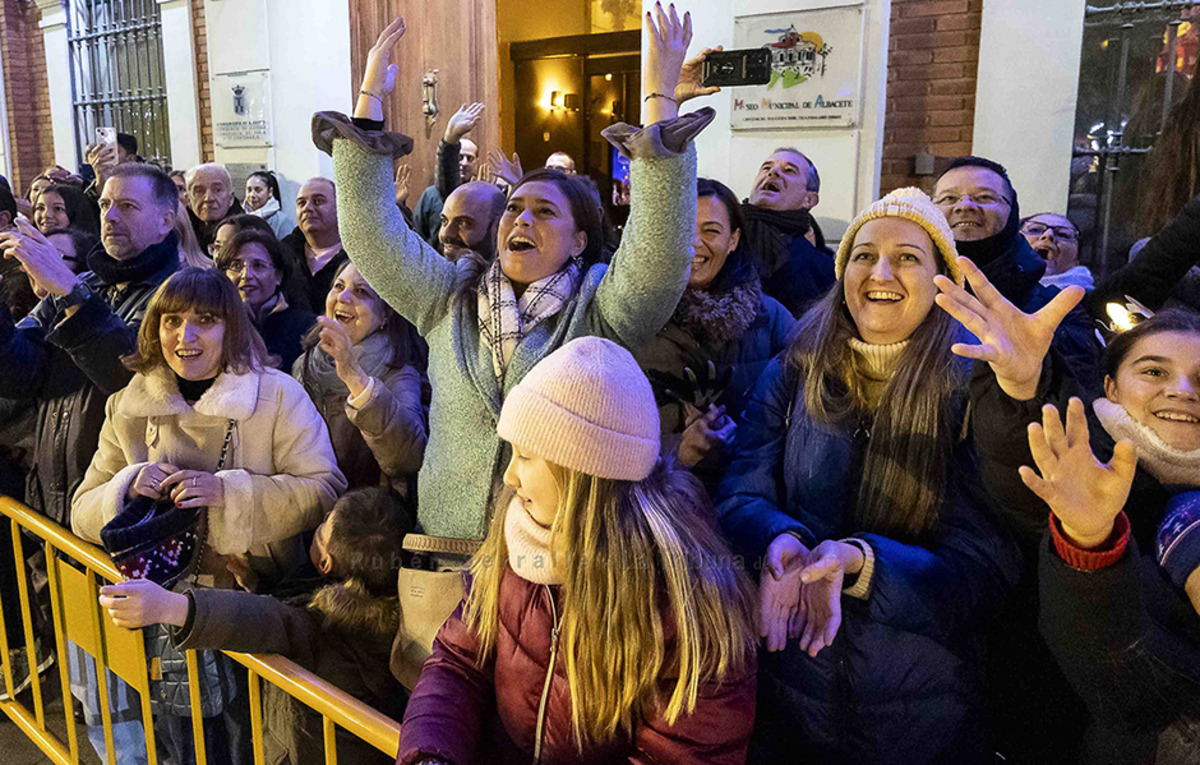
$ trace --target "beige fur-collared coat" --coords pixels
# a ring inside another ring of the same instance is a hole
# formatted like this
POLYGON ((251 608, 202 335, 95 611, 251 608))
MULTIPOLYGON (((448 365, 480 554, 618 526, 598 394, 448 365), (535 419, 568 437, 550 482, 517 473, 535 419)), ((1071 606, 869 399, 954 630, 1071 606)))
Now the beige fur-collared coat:
MULTIPOLYGON (((318 526, 347 484, 338 468, 325 423, 300 383, 274 368, 240 375, 225 371, 192 407, 181 397, 173 374, 163 366, 151 373, 135 375, 129 385, 109 398, 98 450, 72 503, 72 531, 90 541, 99 542, 101 528, 124 507, 130 486, 143 466, 160 460, 185 469, 213 471, 217 466, 229 421, 234 420, 231 444, 224 468, 216 473, 223 485, 224 503, 209 507, 209 548, 219 556, 248 554, 252 568, 261 575, 278 576, 290 572, 304 555, 299 535, 318 526)), ((223 565, 206 557, 204 571, 223 579, 223 565)))

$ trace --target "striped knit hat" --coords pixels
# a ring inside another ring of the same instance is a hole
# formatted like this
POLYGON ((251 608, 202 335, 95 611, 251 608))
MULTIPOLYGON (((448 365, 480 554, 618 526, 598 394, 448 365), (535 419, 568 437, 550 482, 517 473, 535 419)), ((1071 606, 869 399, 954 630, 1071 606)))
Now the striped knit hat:
POLYGON ((583 337, 570 341, 541 360, 506 396, 497 427, 499 436, 526 451, 563 467, 594 476, 618 480, 639 481, 649 476, 657 461, 661 442, 659 415, 651 385, 629 351, 608 340, 595 337, 583 337))
POLYGON ((842 278, 858 230, 869 221, 881 218, 894 217, 911 221, 921 226, 931 238, 950 278, 960 285, 964 284, 964 275, 956 263, 957 251, 952 231, 943 213, 922 190, 914 187, 907 187, 893 191, 864 209, 852 222, 842 238, 835 259, 835 272, 838 279, 842 278))

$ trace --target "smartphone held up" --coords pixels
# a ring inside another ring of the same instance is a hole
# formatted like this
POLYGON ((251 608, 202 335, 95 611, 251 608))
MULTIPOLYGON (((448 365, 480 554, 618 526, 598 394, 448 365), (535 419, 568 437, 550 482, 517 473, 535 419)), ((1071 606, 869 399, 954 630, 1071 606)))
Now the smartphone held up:
POLYGON ((739 50, 709 52, 704 58, 701 84, 705 87, 715 86, 726 87, 767 84, 770 80, 772 59, 770 50, 765 47, 739 50))

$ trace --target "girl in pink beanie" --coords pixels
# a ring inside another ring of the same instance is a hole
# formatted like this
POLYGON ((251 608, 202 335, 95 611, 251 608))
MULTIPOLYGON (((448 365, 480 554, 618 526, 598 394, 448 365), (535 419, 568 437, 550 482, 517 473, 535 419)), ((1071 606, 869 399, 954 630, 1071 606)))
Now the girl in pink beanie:
POLYGON ((513 445, 513 454, 486 541, 470 563, 471 583, 465 600, 442 628, 412 696, 402 726, 398 763, 539 762, 625 763, 630 761, 744 763, 755 710, 755 596, 751 583, 716 532, 703 488, 686 472, 665 467, 659 460, 660 430, 654 392, 630 353, 611 341, 592 337, 571 341, 545 358, 508 394, 498 425, 499 435, 513 445))

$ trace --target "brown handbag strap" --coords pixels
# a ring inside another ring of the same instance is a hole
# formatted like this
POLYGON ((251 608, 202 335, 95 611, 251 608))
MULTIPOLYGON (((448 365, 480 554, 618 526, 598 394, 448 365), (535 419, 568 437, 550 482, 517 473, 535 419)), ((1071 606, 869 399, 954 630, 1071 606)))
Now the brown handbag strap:
POLYGON ((410 552, 457 555, 467 557, 473 555, 480 547, 482 542, 478 540, 452 538, 410 533, 404 536, 402 544, 403 549, 410 552))

